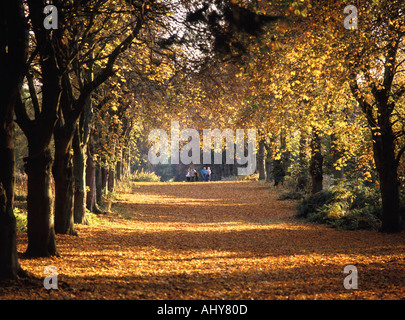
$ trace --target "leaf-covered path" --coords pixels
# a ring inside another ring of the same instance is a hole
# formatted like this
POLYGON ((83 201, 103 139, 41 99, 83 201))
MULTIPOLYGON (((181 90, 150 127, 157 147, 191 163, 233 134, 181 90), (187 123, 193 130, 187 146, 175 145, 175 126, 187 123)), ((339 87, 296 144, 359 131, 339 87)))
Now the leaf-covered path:
MULTIPOLYGON (((277 194, 257 182, 230 182, 191 183, 139 183, 132 193, 120 195, 119 200, 113 207, 114 212, 102 217, 103 225, 78 226, 79 237, 57 235, 57 244, 61 257, 37 259, 19 259, 23 268, 42 280, 46 276, 43 272, 46 265, 53 265, 58 269, 59 289, 48 291, 37 282, 27 280, 23 285, 0 287, 0 298, 9 299, 240 299, 405 299, 405 233, 388 235, 372 231, 339 231, 321 225, 299 222, 294 217, 294 203, 277 200, 277 194), (344 288, 344 267, 350 264, 356 266, 358 271, 358 290, 348 290, 344 288)), ((18 251, 24 253, 26 246, 26 234, 18 236, 18 251)))

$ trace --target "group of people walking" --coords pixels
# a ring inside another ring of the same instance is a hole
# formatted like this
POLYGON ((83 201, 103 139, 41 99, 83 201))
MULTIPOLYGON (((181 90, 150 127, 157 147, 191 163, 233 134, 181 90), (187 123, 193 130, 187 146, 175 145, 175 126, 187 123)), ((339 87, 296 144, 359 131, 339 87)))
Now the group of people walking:
MULTIPOLYGON (((188 169, 186 175, 186 181, 197 181, 199 180, 199 176, 197 171, 194 169, 188 169)), ((210 167, 206 168, 205 166, 201 171, 202 182, 203 181, 210 181, 211 179, 211 172, 210 167)))

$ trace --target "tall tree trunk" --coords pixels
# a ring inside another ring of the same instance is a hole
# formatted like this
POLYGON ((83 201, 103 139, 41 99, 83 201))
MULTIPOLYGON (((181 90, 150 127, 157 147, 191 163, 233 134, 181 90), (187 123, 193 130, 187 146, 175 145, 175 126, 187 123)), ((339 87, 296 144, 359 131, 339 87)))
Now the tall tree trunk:
POLYGON ((36 257, 46 257, 58 254, 55 239, 53 208, 53 200, 51 186, 51 175, 52 159, 50 149, 53 130, 57 120, 61 91, 61 73, 55 58, 55 49, 60 47, 61 34, 50 32, 43 27, 44 11, 43 2, 34 0, 25 0, 29 10, 33 34, 38 55, 41 71, 42 99, 38 99, 30 73, 27 73, 27 77, 35 119, 31 121, 24 103, 20 100, 16 105, 15 112, 18 124, 28 139, 28 157, 24 158, 26 172, 28 177, 27 216, 27 222, 28 246, 25 255, 36 257))
POLYGON ((308 183, 308 173, 306 154, 306 146, 307 142, 306 135, 301 129, 300 135, 299 148, 299 158, 298 162, 299 168, 299 174, 298 172, 297 180, 296 191, 305 191, 308 183))
POLYGON ((101 166, 101 191, 106 195, 108 191, 108 175, 109 171, 108 170, 108 166, 106 166, 105 164, 101 166))
POLYGON ((271 148, 270 143, 265 143, 266 153, 265 161, 266 175, 266 182, 270 182, 272 179, 272 170, 273 172, 272 163, 272 152, 271 148))
POLYGON ((86 214, 86 199, 87 195, 86 188, 86 173, 87 153, 86 155, 87 144, 82 142, 80 136, 79 129, 77 126, 73 140, 73 162, 74 184, 74 222, 80 224, 87 223, 86 214))
POLYGON ((323 157, 321 151, 321 140, 317 131, 315 130, 312 131, 311 146, 311 154, 310 173, 312 181, 312 185, 311 194, 314 194, 321 191, 323 188, 323 157))
POLYGON ((55 140, 55 157, 52 171, 55 183, 55 232, 60 234, 77 235, 74 226, 73 208, 74 198, 73 160, 72 153, 72 138, 70 134, 70 130, 63 126, 56 125, 54 134, 55 140))
MULTIPOLYGON (((73 141, 74 159, 74 173, 75 187, 74 210, 74 219, 76 223, 88 223, 86 215, 87 200, 86 179, 86 175, 87 155, 89 139, 90 137, 93 124, 93 106, 90 94, 85 101, 84 109, 79 118, 74 135, 73 141)), ((85 83, 90 83, 94 81, 93 62, 87 63, 87 69, 83 70, 84 80, 85 83)), ((92 52, 89 58, 94 59, 94 53, 92 52)))
POLYGON ((259 145, 257 157, 259 176, 259 180, 265 180, 266 176, 265 169, 265 142, 264 138, 261 138, 259 141, 259 145))
POLYGON ((116 180, 116 181, 120 181, 122 176, 122 161, 120 160, 118 161, 117 162, 115 166, 116 180))
POLYGON ((102 196, 103 190, 103 171, 101 166, 97 161, 95 165, 96 167, 96 190, 96 200, 97 204, 101 205, 103 202, 102 196))
POLYGON ((289 170, 289 168, 291 164, 291 155, 290 151, 288 151, 287 147, 287 143, 286 134, 284 129, 282 129, 280 133, 280 141, 281 157, 283 169, 286 175, 290 175, 289 170))
POLYGON ((0 87, 0 279, 16 279, 16 277, 25 274, 18 261, 16 241, 16 220, 13 212, 14 200, 15 162, 14 155, 14 123, 13 119, 15 106, 20 94, 24 72, 23 68, 25 63, 28 44, 27 27, 24 16, 23 2, 15 0, 3 0, 0 5, 0 75, 2 84, 0 87))
POLYGON ((353 95, 359 104, 367 120, 372 135, 374 160, 379 177, 381 197, 382 197, 382 224, 381 231, 390 233, 401 231, 400 218, 400 200, 399 193, 398 168, 399 162, 405 150, 405 145, 400 145, 401 140, 394 137, 397 135, 402 136, 404 130, 393 133, 394 114, 402 112, 396 108, 398 103, 405 93, 405 88, 399 86, 399 88, 393 88, 394 80, 398 72, 398 68, 401 62, 397 63, 398 54, 403 38, 395 23, 389 23, 387 31, 389 37, 385 46, 386 50, 384 60, 384 68, 383 77, 377 80, 383 85, 376 87, 376 80, 367 81, 370 90, 376 103, 371 104, 367 101, 359 87, 357 73, 354 69, 350 76, 350 87, 353 95))
POLYGON ((395 150, 394 137, 391 125, 388 125, 384 130, 380 130, 380 134, 373 136, 374 159, 379 177, 383 211, 382 218, 382 224, 381 231, 390 233, 391 232, 396 232, 400 231, 400 212, 399 183, 397 173, 397 163, 395 160, 395 150))
POLYGON ((115 166, 116 165, 111 165, 108 170, 108 182, 107 180, 108 187, 108 191, 110 192, 114 192, 115 188, 116 177, 115 166))
POLYGON ((95 208, 97 203, 96 198, 96 170, 93 153, 91 140, 88 145, 87 157, 86 172, 86 185, 87 189, 86 200, 86 206, 89 211, 93 212, 95 208))
MULTIPOLYGON (((94 148, 92 134, 91 132, 89 139, 87 147, 87 154, 86 177, 86 185, 87 189, 86 200, 86 206, 89 211, 97 214, 102 213, 98 207, 97 195, 96 172, 96 165, 94 157, 94 148)), ((101 192, 100 195, 101 198, 101 192)))
POLYGON ((52 159, 49 146, 44 149, 38 148, 29 141, 29 156, 25 159, 25 168, 28 178, 28 185, 27 208, 28 212, 27 221, 28 246, 25 254, 30 257, 38 257, 59 256, 56 247, 54 225, 53 199, 51 185, 51 175, 52 159))

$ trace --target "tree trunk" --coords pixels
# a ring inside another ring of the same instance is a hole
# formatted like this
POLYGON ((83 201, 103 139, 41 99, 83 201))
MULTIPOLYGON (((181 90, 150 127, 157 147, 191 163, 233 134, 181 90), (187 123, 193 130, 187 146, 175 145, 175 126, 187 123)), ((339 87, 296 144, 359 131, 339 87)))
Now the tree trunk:
POLYGON ((96 163, 96 200, 97 204, 101 205, 103 201, 102 202, 103 183, 103 172, 101 165, 98 163, 96 163))
POLYGON ((51 175, 52 159, 49 147, 43 150, 39 150, 29 142, 29 157, 25 158, 25 168, 28 178, 28 185, 27 208, 28 212, 27 221, 28 246, 25 254, 30 257, 38 257, 59 256, 56 248, 54 222, 53 202, 51 184, 51 175))
POLYGON ((24 73, 24 67, 28 45, 27 28, 24 17, 23 2, 14 0, 3 0, 0 4, 0 75, 2 84, 0 87, 0 279, 16 279, 17 276, 25 274, 20 266, 18 261, 16 241, 16 220, 13 212, 14 200, 15 163, 14 154, 14 123, 13 119, 16 102, 19 97, 24 73))
POLYGON ((265 143, 264 145, 266 149, 265 165, 266 177, 266 182, 270 182, 272 179, 272 170, 273 172, 272 163, 272 155, 271 148, 269 143, 265 143))
POLYGON ((116 178, 117 181, 120 181, 121 180, 122 172, 122 163, 121 161, 117 161, 115 168, 116 178))
POLYGON ((86 214, 87 193, 86 190, 86 168, 87 156, 86 154, 87 144, 82 143, 80 140, 78 128, 77 127, 73 140, 73 162, 74 184, 74 223, 85 224, 87 223, 86 214))
POLYGON ((92 151, 90 151, 91 149, 90 142, 88 146, 88 151, 86 169, 86 188, 87 186, 86 203, 87 209, 91 212, 93 212, 95 208, 97 202, 96 201, 96 170, 92 151))
POLYGON ((281 130, 280 137, 281 161, 283 168, 283 169, 286 175, 290 175, 289 170, 289 169, 291 162, 291 155, 290 151, 288 151, 287 147, 287 143, 285 130, 281 130))
MULTIPOLYGON (((108 191, 110 192, 114 192, 115 188, 115 176, 116 176, 115 172, 115 168, 111 168, 111 166, 108 171, 108 191)), ((113 167, 115 167, 114 165, 113 167)))
POLYGON ((308 176, 307 171, 308 173, 306 154, 306 147, 307 141, 305 133, 302 131, 300 132, 299 151, 299 158, 298 162, 299 166, 299 172, 297 178, 296 192, 297 191, 302 191, 306 190, 308 182, 308 176))
POLYGON ((321 191, 323 188, 323 157, 321 153, 321 140, 317 132, 314 129, 312 133, 311 146, 311 154, 310 173, 312 181, 312 186, 311 195, 321 191))
POLYGON ((265 169, 265 141, 262 137, 259 142, 258 154, 257 155, 258 166, 259 176, 259 180, 265 180, 266 176, 265 169))
POLYGON ((66 125, 60 128, 57 124, 54 132, 55 142, 55 157, 52 171, 55 183, 55 232, 60 234, 77 235, 74 226, 73 210, 74 198, 73 160, 72 153, 72 140, 69 129, 66 129, 66 125))
POLYGON ((108 166, 104 165, 102 165, 101 170, 101 189, 102 193, 107 194, 108 190, 108 166))
POLYGON ((14 132, 13 113, 16 96, 14 95, 19 94, 18 87, 13 89, 8 101, 4 101, 5 96, 0 97, 0 169, 0 258, 0 279, 15 279, 22 271, 18 262, 16 239, 16 220, 13 212, 14 202, 14 182, 15 178, 14 141, 13 142, 14 132))
MULTIPOLYGON (((86 199, 86 206, 89 211, 95 213, 102 213, 98 207, 97 195, 96 172, 96 165, 94 159, 94 147, 92 138, 92 134, 90 134, 89 141, 87 147, 87 154, 86 177, 86 186, 87 190, 86 199)), ((101 199, 101 192, 100 197, 101 199)))
POLYGON ((382 224, 381 231, 389 233, 393 232, 397 232, 401 230, 400 225, 400 212, 399 183, 397 173, 397 165, 395 160, 394 137, 391 125, 388 125, 385 129, 380 131, 381 135, 373 135, 373 140, 374 158, 377 171, 379 176, 381 196, 382 196, 382 224))

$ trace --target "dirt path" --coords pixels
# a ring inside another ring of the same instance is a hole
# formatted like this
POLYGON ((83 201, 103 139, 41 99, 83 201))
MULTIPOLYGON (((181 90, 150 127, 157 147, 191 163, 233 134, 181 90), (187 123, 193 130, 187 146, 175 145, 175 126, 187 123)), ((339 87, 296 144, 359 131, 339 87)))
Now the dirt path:
MULTIPOLYGON (((389 235, 371 231, 339 231, 323 226, 300 222, 294 219, 294 203, 276 200, 277 195, 256 182, 211 182, 207 183, 139 183, 135 193, 121 195, 118 203, 113 206, 114 213, 106 216, 104 225, 90 226, 78 226, 79 237, 57 235, 57 243, 61 258, 21 259, 21 265, 39 278, 45 278, 43 270, 46 265, 54 265, 58 268, 59 289, 49 292, 33 283, 21 287, 16 291, 9 287, 0 289, 0 297, 8 299, 20 298, 41 299, 59 298, 80 299, 301 299, 405 299, 405 233, 389 235), (344 267, 350 264, 358 269, 358 290, 344 288, 344 267)), ((26 249, 26 235, 19 235, 19 253, 26 249)))

